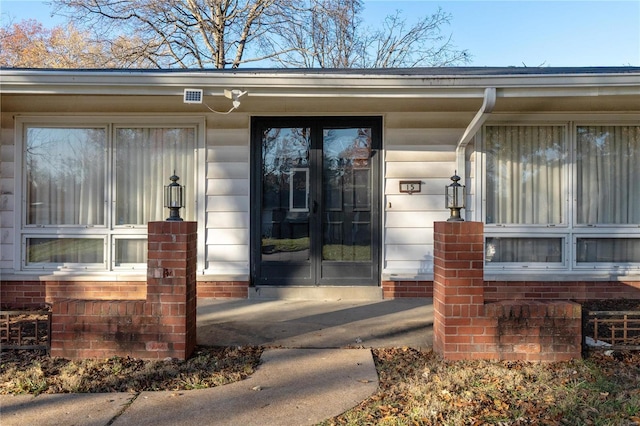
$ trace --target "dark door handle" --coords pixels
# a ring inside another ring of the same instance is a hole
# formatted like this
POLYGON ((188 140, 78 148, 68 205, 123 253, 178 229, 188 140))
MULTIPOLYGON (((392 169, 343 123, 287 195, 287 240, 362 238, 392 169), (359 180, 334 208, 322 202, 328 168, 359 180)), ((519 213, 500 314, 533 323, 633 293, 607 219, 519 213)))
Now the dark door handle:
POLYGON ((312 213, 316 213, 318 208, 318 204, 317 201, 314 200, 313 202, 312 213))

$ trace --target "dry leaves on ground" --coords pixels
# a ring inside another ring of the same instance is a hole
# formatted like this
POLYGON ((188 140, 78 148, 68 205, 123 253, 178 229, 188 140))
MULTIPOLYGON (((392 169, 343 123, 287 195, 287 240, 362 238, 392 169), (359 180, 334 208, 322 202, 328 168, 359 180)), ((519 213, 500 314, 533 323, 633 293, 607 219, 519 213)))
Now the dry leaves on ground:
POLYGON ((615 358, 596 353, 583 360, 545 364, 536 364, 524 362, 500 362, 478 361, 444 362, 431 351, 420 351, 409 348, 374 349, 374 356, 380 380, 380 391, 349 412, 323 423, 327 425, 580 425, 640 425, 640 354, 617 352, 615 358))
POLYGON ((130 358, 115 357, 107 359, 72 361, 61 358, 54 358, 32 351, 7 351, 2 353, 0 364, 0 394, 17 393, 24 393, 113 392, 137 392, 145 390, 183 390, 213 387, 244 379, 252 373, 258 364, 263 349, 255 347, 198 347, 190 359, 183 361, 173 359, 152 361, 130 358))
MULTIPOLYGON (((617 352, 611 357, 595 352, 583 360, 547 364, 477 361, 445 362, 430 350, 421 351, 409 348, 372 349, 380 381, 378 392, 348 412, 328 421, 323 425, 564 425, 640 425, 640 353, 617 352)), ((190 360, 145 361, 129 358, 75 361, 38 355, 25 351, 3 351, 0 366, 0 393, 111 392, 115 391, 134 392, 145 390, 183 390, 216 386, 245 378, 258 366, 262 347, 213 348, 199 347, 190 360)))

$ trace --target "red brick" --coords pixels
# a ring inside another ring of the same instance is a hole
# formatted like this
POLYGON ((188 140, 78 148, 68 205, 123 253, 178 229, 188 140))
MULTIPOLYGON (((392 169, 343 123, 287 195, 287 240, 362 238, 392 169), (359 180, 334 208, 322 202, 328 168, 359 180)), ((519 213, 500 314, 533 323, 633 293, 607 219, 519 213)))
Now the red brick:
POLYGON ((472 342, 476 344, 492 344, 496 342, 496 337, 493 335, 481 335, 477 334, 479 335, 474 335, 472 338, 472 342))
POLYGON ((481 335, 485 333, 484 327, 470 326, 460 326, 462 327, 458 327, 458 333, 462 335, 481 335))
POLYGON ((514 345, 514 351, 517 352, 529 354, 537 354, 541 352, 541 348, 539 344, 531 343, 525 343, 523 344, 518 344, 514 345))

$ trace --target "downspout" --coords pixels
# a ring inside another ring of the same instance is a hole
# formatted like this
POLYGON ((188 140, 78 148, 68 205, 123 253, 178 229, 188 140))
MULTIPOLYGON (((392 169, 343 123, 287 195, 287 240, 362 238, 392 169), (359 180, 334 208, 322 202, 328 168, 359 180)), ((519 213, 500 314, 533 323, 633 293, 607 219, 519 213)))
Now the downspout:
POLYGON ((466 159, 465 155, 467 146, 471 140, 476 134, 484 123, 488 118, 493 110, 496 102, 496 87, 487 87, 484 92, 484 99, 481 107, 469 124, 458 143, 456 149, 456 155, 457 173, 464 185, 466 185, 466 159))

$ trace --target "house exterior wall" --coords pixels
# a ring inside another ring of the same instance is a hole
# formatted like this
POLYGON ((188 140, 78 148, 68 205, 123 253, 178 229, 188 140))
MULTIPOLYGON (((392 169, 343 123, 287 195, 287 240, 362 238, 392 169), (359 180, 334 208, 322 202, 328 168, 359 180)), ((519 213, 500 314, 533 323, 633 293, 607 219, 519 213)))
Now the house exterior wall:
POLYGON ((403 278, 407 277, 429 279, 433 272, 433 221, 446 219, 446 213, 443 209, 443 190, 453 172, 452 166, 455 162, 455 137, 463 132, 458 129, 401 129, 388 129, 385 154, 385 199, 384 273, 390 278, 403 278), (422 181, 421 192, 412 194, 400 193, 398 184, 403 180, 422 181))
MULTIPOLYGON (((382 281, 408 280, 432 281, 433 221, 448 218, 448 212, 443 209, 443 187, 449 184, 456 167, 455 146, 472 114, 456 112, 446 114, 387 112, 377 111, 370 114, 383 116, 384 177, 381 183, 383 192, 383 218, 382 281), (423 181, 421 193, 409 195, 399 193, 399 180, 419 180, 423 181)), ((215 282, 226 288, 220 291, 225 293, 241 282, 249 280, 250 201, 250 136, 249 117, 239 113, 239 117, 220 117, 213 115, 207 116, 206 149, 206 252, 203 276, 198 279, 209 289, 207 294, 214 294, 215 282)), ((273 104, 269 115, 288 116, 290 112, 278 110, 278 104, 273 104)), ((330 111, 325 115, 336 115, 330 111)))
MULTIPOLYGON (((402 292, 395 294, 429 297, 432 277, 433 222, 447 218, 448 212, 442 208, 444 186, 451 182, 449 178, 455 171, 455 145, 471 115, 469 111, 444 114, 371 111, 371 115, 382 115, 384 128, 383 134, 384 174, 380 184, 384 193, 382 211, 382 281, 400 281, 421 282, 419 293, 402 292), (421 180, 422 191, 411 195, 399 193, 399 180, 421 180)), ((245 297, 250 277, 250 114, 225 115, 205 114, 204 185, 204 195, 198 199, 198 210, 204 203, 204 208, 195 215, 205 223, 199 246, 198 286, 201 297, 245 297)), ((15 184, 13 177, 15 123, 10 114, 3 114, 3 168, 3 187, 8 188, 3 195, 3 249, 2 266, 5 271, 13 272, 16 248, 13 244, 13 188, 15 184)), ((59 284, 52 284, 50 289, 42 288, 42 282, 66 283, 62 286, 89 286, 91 275, 70 278, 25 276, 20 282, 31 287, 30 304, 50 302, 57 298, 59 284)), ((123 282, 142 284, 143 276, 137 278, 93 273, 98 281, 118 286, 123 282)), ((43 102, 44 108, 37 113, 46 119, 52 116, 64 123, 65 117, 50 109, 56 102, 43 102)), ((95 106, 87 115, 99 117, 116 113, 102 110, 112 104, 128 104, 123 98, 121 102, 108 102, 106 106, 95 106)), ((89 290, 80 292, 106 301, 113 297, 107 293, 89 290)), ((5 294, 17 295, 24 301, 25 294, 12 285, 6 287, 5 294)), ((134 108, 129 112, 133 118, 139 113, 142 121, 149 116, 134 108)), ((289 112, 276 110, 272 114, 284 117, 289 112)), ((167 116, 167 112, 158 112, 153 118, 167 116)), ((73 111, 73 106, 62 103, 63 108, 73 111)), ((18 114, 31 114, 26 111, 14 111, 18 114)), ((132 294, 140 293, 137 288, 132 294)))
MULTIPOLYGON (((21 195, 16 192, 16 160, 21 158, 16 148, 15 116, 22 115, 64 120, 80 115, 90 117, 126 116, 130 121, 150 119, 159 121, 176 118, 201 122, 204 144, 200 162, 196 217, 202 227, 198 239, 198 293, 200 297, 246 297, 250 278, 250 202, 251 116, 373 116, 382 118, 383 128, 381 199, 381 280, 386 297, 431 297, 433 276, 433 223, 447 219, 449 213, 444 207, 444 186, 451 184, 449 177, 457 170, 456 146, 481 105, 484 88, 464 87, 455 92, 448 88, 433 95, 418 96, 415 88, 405 88, 402 81, 394 93, 375 94, 370 86, 354 88, 341 82, 339 95, 322 93, 326 80, 318 79, 303 87, 288 86, 288 79, 277 79, 273 85, 283 88, 284 95, 266 95, 260 82, 242 101, 242 108, 227 115, 214 114, 201 105, 184 105, 179 92, 185 85, 180 82, 158 94, 149 95, 155 88, 146 87, 134 94, 124 90, 118 94, 87 96, 80 93, 62 94, 3 95, 0 135, 0 263, 3 304, 10 293, 45 302, 57 297, 57 289, 107 284, 129 286, 133 298, 137 298, 145 278, 144 271, 129 274, 99 273, 64 276, 16 271, 20 241, 15 226, 15 208, 21 195), (400 180, 418 180, 422 182, 422 192, 409 195, 399 192, 400 180), (31 289, 21 292, 18 282, 31 289), (43 282, 52 282, 51 286, 43 291, 43 282), (341 97, 342 92, 350 90, 349 96, 341 97)), ((619 96, 612 89, 536 88, 539 81, 532 78, 499 99, 496 109, 487 123, 562 123, 577 119, 587 122, 610 122, 623 116, 627 123, 640 118, 637 101, 637 88, 623 89, 619 96)), ((503 277, 500 271, 485 271, 488 300, 517 297, 563 298, 570 294, 560 288, 574 289, 585 298, 598 297, 609 283, 622 298, 637 295, 637 276, 621 280, 601 274, 559 277, 552 273, 535 273, 526 280, 513 271, 503 277), (555 281, 545 291, 529 290, 545 286, 546 281, 555 281)), ((465 182, 468 191, 467 206, 463 213, 468 220, 482 221, 479 179, 482 175, 480 147, 472 140, 466 150, 465 182)), ((226 110, 228 101, 221 96, 207 96, 213 109, 226 110)), ((105 292, 89 290, 84 293, 107 299, 113 296, 105 292)), ((494 77, 487 84, 508 86, 502 77, 494 77)), ((89 84, 78 89, 90 91, 93 86, 89 84)), ((444 84, 457 84, 452 80, 444 84)))
POLYGON ((3 113, 0 116, 0 229, 0 271, 5 270, 12 270, 14 266, 14 244, 15 240, 14 215, 14 208, 16 200, 14 191, 15 183, 15 165, 14 154, 15 150, 14 133, 14 122, 11 114, 3 113))
POLYGON ((214 281, 248 281, 249 269, 249 246, 250 186, 249 182, 250 172, 249 159, 250 159, 248 118, 240 120, 211 120, 207 122, 206 143, 206 216, 205 228, 206 254, 204 268, 204 275, 213 275, 214 281))
MULTIPOLYGON (((433 279, 433 222, 446 219, 450 215, 444 207, 444 188, 451 183, 450 177, 456 172, 456 145, 464 131, 464 118, 459 115, 457 121, 453 114, 445 121, 435 121, 426 114, 411 121, 388 119, 390 123, 385 132, 384 227, 384 259, 382 281, 401 281, 406 280, 421 281, 433 279), (421 192, 412 194, 401 193, 399 186, 401 180, 414 180, 422 182, 421 192), (433 127, 418 127, 430 122, 433 127), (441 127, 459 123, 459 127, 441 127)), ((471 158, 466 176, 473 176, 474 162, 471 158)), ((466 187, 472 188, 472 180, 468 179, 466 187)), ((473 214, 472 209, 467 209, 467 214, 470 218, 473 214)), ((473 198, 473 192, 469 192, 469 198, 473 198)))
POLYGON ((531 300, 573 300, 579 302, 607 299, 640 299, 640 281, 630 278, 613 281, 600 280, 546 281, 489 281, 485 279, 484 286, 485 302, 495 302, 507 300, 520 301, 531 300))

